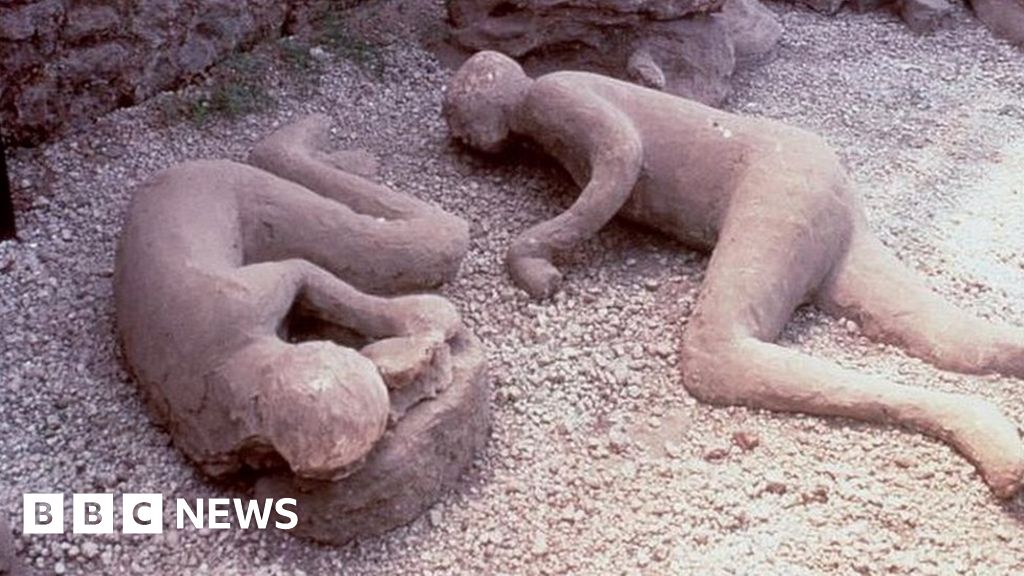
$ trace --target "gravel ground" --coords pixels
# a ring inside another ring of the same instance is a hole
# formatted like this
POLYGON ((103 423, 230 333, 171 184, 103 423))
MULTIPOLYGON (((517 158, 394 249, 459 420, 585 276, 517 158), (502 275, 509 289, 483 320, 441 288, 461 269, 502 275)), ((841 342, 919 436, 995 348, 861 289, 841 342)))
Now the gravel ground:
MULTIPOLYGON (((273 110, 233 122, 163 125, 154 103, 101 118, 93 130, 37 149, 15 151, 12 167, 23 242, 0 244, 0 391, 0 504, 19 527, 22 492, 158 492, 185 498, 239 495, 238 487, 208 484, 170 447, 168 435, 152 425, 119 359, 112 322, 111 280, 114 245, 131 188, 156 170, 189 158, 242 158, 255 139, 298 114, 319 110, 335 117, 339 146, 367 149, 381 156, 384 181, 460 214, 473 223, 473 247, 456 282, 446 289, 488 348, 495 387, 493 438, 461 485, 421 519, 382 538, 335 549, 312 545, 278 532, 168 530, 162 537, 38 536, 18 539, 18 548, 40 573, 95 574, 751 574, 1018 574, 1024 572, 1024 500, 998 503, 966 461, 939 442, 896 429, 851 422, 699 405, 682 391, 675 370, 675 341, 697 294, 706 260, 654 234, 615 224, 566 261, 567 290, 553 302, 538 306, 512 287, 501 265, 507 244, 525 226, 553 215, 573 198, 566 177, 543 161, 496 163, 467 154, 450 143, 439 115, 441 89, 449 74, 432 56, 408 45, 382 51, 385 73, 369 74, 340 59, 331 62, 317 90, 299 89, 275 72, 266 78, 279 103, 273 110)), ((738 77, 732 110, 778 118, 816 130, 836 145, 862 191, 874 228, 907 264, 928 275, 935 290, 978 314, 1024 325, 1024 66, 1021 52, 994 40, 961 6, 950 28, 919 39, 891 14, 821 16, 802 9, 774 4, 787 30, 776 61, 738 77)), ((1024 424, 1020 380, 947 374, 859 336, 855 327, 807 309, 786 329, 785 344, 897 382, 984 395, 1024 424)))

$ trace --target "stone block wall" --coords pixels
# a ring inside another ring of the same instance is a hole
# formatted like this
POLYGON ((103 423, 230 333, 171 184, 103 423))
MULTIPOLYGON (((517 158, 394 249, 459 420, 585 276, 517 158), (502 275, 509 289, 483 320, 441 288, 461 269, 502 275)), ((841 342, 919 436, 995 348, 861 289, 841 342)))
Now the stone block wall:
POLYGON ((319 11, 328 8, 325 0, 0 0, 0 133, 11 143, 23 145, 38 143, 64 128, 80 125, 105 112, 143 100, 199 74, 238 47, 294 30, 319 11))

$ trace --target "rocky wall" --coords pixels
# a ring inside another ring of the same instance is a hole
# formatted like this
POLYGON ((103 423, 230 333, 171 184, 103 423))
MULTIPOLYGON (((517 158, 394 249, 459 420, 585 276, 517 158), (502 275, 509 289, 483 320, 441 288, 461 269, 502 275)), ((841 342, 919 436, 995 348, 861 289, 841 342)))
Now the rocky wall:
POLYGON ((105 112, 142 100, 199 74, 239 47, 292 30, 329 5, 321 0, 0 0, 0 131, 9 142, 24 145, 38 143, 64 128, 78 126, 105 112))

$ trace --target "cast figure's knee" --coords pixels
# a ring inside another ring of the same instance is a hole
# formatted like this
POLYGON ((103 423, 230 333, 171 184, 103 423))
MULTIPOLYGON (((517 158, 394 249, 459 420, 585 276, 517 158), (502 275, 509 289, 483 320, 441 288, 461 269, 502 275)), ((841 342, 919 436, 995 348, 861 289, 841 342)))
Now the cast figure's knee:
POLYGON ((456 275, 469 246, 470 237, 468 224, 465 220, 439 210, 433 210, 411 222, 409 227, 400 236, 408 251, 408 257, 403 256, 397 266, 412 282, 411 289, 436 287, 453 279, 456 275))
POLYGON ((273 167, 281 163, 286 162, 296 154, 309 154, 326 148, 329 142, 330 126, 330 120, 322 114, 311 114, 294 121, 279 128, 255 144, 249 155, 248 163, 272 171, 273 167))
POLYGON ((446 280, 450 279, 455 276, 464 257, 469 248, 470 232, 468 223, 463 219, 453 215, 439 211, 441 213, 432 220, 435 231, 437 257, 439 261, 439 267, 443 272, 446 280))
POLYGON ((679 366, 684 386, 689 394, 701 402, 723 405, 740 403, 741 400, 735 379, 730 376, 730 368, 736 360, 740 341, 730 337, 712 333, 706 329, 692 327, 684 332, 679 357, 679 366))

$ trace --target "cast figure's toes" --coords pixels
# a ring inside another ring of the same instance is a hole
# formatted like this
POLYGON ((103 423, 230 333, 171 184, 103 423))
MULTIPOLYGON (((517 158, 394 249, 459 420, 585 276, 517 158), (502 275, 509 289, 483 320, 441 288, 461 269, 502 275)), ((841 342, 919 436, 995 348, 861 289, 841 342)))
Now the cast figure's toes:
POLYGON ((950 407, 950 441, 975 464, 979 472, 995 494, 1001 498, 1010 498, 1019 491, 1024 481, 1024 448, 1017 427, 1002 412, 998 407, 987 401, 970 397, 960 398, 956 405, 950 407))
POLYGON ((431 332, 423 335, 397 337, 380 340, 364 347, 359 351, 376 365, 387 387, 391 403, 391 423, 397 422, 409 408, 423 400, 435 397, 446 389, 453 379, 451 351, 441 332, 431 332))
POLYGON ((282 126, 254 146, 248 158, 248 163, 261 168, 267 169, 291 154, 307 154, 324 151, 328 146, 330 139, 330 119, 322 114, 310 114, 282 126))

